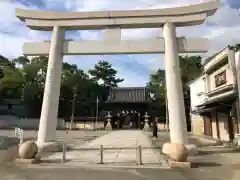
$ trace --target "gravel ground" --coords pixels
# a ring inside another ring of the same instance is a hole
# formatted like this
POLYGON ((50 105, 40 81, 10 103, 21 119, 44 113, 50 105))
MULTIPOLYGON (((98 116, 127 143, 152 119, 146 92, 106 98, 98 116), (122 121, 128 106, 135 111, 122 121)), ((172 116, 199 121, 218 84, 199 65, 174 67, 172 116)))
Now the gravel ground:
POLYGON ((111 179, 118 180, 185 180, 186 178, 178 171, 174 170, 152 169, 128 169, 106 168, 90 168, 90 167, 74 169, 60 169, 62 168, 57 169, 55 168, 43 169, 35 168, 37 169, 23 168, 15 168, 15 169, 8 167, 0 168, 1 180, 67 180, 65 179, 77 180, 81 179, 86 180, 113 180, 111 179))
MULTIPOLYGON (((203 147, 211 145, 217 145, 220 143, 214 140, 203 138, 202 138, 189 134, 188 139, 188 144, 194 144, 198 147, 203 147)), ((170 142, 170 139, 169 132, 165 132, 167 131, 163 132, 158 132, 158 140, 153 141, 153 145, 157 146, 158 147, 162 147, 164 143, 169 142, 170 142)), ((147 132, 150 138, 152 137, 152 132, 147 132)))
POLYGON ((208 180, 224 180, 228 179, 235 180, 240 179, 240 151, 233 148, 217 147, 208 147, 200 149, 200 154, 196 156, 190 157, 189 158, 190 161, 193 162, 196 168, 188 169, 182 169, 181 172, 182 174, 190 179, 195 180, 199 180, 203 179, 208 180))
MULTIPOLYGON (((215 142, 211 140, 192 136, 189 136, 189 144, 194 144, 198 146, 199 154, 195 156, 191 156, 187 159, 192 163, 194 168, 188 169, 174 169, 178 172, 187 180, 224 180, 228 179, 235 180, 240 180, 240 150, 233 147, 226 147, 219 145, 218 146, 219 142, 215 142)), ((166 142, 169 142, 169 132, 160 132, 159 135, 159 140, 153 141, 153 145, 160 147, 166 142)), ((151 138, 151 134, 150 135, 151 138)))
MULTIPOLYGON (((105 134, 105 131, 69 131, 67 135, 65 130, 57 130, 56 133, 56 140, 61 142, 64 141, 69 144, 81 145, 82 144, 87 141, 93 140, 94 139, 105 134)), ((31 130, 25 130, 24 133, 24 141, 29 140, 36 140, 37 138, 37 131, 31 130)), ((0 136, 6 136, 13 137, 14 135, 14 130, 0 130, 0 136)))
MULTIPOLYGON (((212 143, 209 144, 195 137, 190 137, 188 141, 192 144, 198 144, 200 152, 199 155, 189 157, 189 160, 194 164, 194 168, 188 169, 173 169, 169 170, 159 169, 128 169, 106 168, 92 168, 90 167, 70 169, 54 168, 32 168, 28 165, 23 165, 19 166, 15 165, 0 165, 0 170, 1 180, 30 180, 34 179, 39 180, 59 180, 69 178, 72 180, 79 179, 92 180, 96 179, 101 180, 106 180, 111 179, 120 180, 128 179, 135 180, 153 180, 157 179, 168 180, 224 180, 228 179, 233 180, 238 180, 240 177, 240 151, 232 147, 214 146, 208 146, 212 143)), ((92 132, 74 131, 69 133, 68 138, 68 142, 79 144, 81 144, 88 140, 95 138, 104 134, 104 132, 92 132)), ((153 142, 153 145, 161 147, 164 143, 169 141, 169 133, 159 133, 159 140, 153 142)), ((25 131, 25 138, 35 138, 37 134, 33 131, 25 131)), ((63 131, 57 131, 57 139, 61 140, 66 139, 63 131)), ((0 135, 13 134, 13 131, 0 131, 0 135)))
POLYGON ((30 180, 34 179, 39 180, 54 180, 54 179, 58 180, 65 179, 71 177, 71 180, 79 179, 92 180, 98 179, 99 180, 109 180, 113 179, 118 180, 123 180, 128 179, 135 180, 167 180, 211 180, 224 180, 228 179, 233 180, 238 180, 240 176, 240 153, 232 150, 221 148, 207 147, 209 148, 204 149, 205 154, 203 154, 189 158, 190 161, 195 163, 195 168, 187 169, 173 169, 169 170, 159 169, 128 169, 106 168, 93 168, 89 167, 62 169, 64 168, 32 168, 26 165, 16 166, 9 166, 5 165, 0 167, 1 180, 16 180, 14 179, 23 180, 30 180))

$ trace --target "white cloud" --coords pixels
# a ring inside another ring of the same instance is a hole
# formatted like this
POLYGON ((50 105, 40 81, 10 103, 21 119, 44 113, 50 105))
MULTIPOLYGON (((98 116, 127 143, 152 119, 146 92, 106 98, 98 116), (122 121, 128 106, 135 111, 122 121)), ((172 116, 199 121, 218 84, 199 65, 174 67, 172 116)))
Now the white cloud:
MULTIPOLYGON (((219 50, 225 46, 232 43, 239 43, 240 39, 239 33, 240 31, 240 19, 239 10, 232 9, 225 3, 214 16, 209 18, 206 24, 200 26, 184 28, 178 28, 178 36, 195 37, 207 37, 210 41, 210 47, 209 52, 205 56, 213 53, 219 50), (206 25, 211 23, 211 26, 206 25)), ((1 9, 0 14, 0 54, 12 58, 21 54, 22 50, 22 46, 25 41, 39 41, 51 39, 51 33, 30 30, 21 23, 15 16, 15 8, 19 7, 27 9, 40 9, 35 5, 27 6, 17 2, 9 0, 1 0, 0 5, 1 9)), ((64 9, 68 11, 80 11, 103 10, 143 9, 148 8, 152 9, 157 8, 164 8, 175 7, 208 1, 209 0, 181 0, 181 2, 178 0, 123 0, 119 1, 105 0, 44 0, 45 4, 44 9, 48 9, 55 10, 64 9)), ((142 55, 144 56, 136 55, 132 56, 128 56, 128 59, 124 61, 119 59, 117 63, 112 59, 116 59, 117 56, 108 57, 107 59, 119 68, 119 75, 125 79, 123 86, 131 85, 134 86, 145 85, 145 81, 149 78, 147 76, 139 74, 138 69, 145 67, 146 71, 153 71, 160 67, 164 64, 162 55, 142 55), (127 60, 131 60, 131 62, 136 64, 136 68, 127 68, 123 65, 127 60)), ((162 36, 162 31, 159 27, 154 29, 135 29, 123 30, 122 37, 124 39, 153 38, 157 36, 162 36)), ((101 60, 106 57, 97 56, 75 57, 70 56, 63 59, 69 62, 78 64, 82 68, 86 70, 90 68, 99 60, 101 60)), ((81 31, 73 33, 67 33, 67 38, 71 38, 76 40, 83 39, 88 40, 103 39, 103 31, 81 31)))
POLYGON ((0 54, 10 58, 11 59, 16 57, 22 54, 22 47, 24 43, 24 42, 32 40, 42 40, 47 37, 45 33, 29 30, 20 20, 16 18, 15 13, 15 9, 17 8, 32 9, 38 9, 37 7, 33 5, 29 6, 26 6, 20 3, 14 1, 14 2, 10 0, 2 0, 0 3, 1 10, 0 13, 0 25, 1 23, 0 30, 0 54))
POLYGON ((146 85, 149 79, 145 76, 141 76, 131 72, 131 71, 124 72, 124 70, 122 70, 118 72, 119 76, 124 78, 124 81, 119 84, 122 87, 141 87, 146 85))
MULTIPOLYGON (((73 6, 75 11, 79 11, 102 10, 116 10, 135 9, 139 9, 152 8, 150 9, 159 8, 163 8, 176 7, 193 4, 196 3, 205 2, 209 0, 180 0, 182 1, 176 0, 131 0, 133 1, 125 0, 118 1, 104 0, 100 0, 96 1, 92 0, 84 0, 80 1, 76 0, 70 0, 67 2, 75 5, 73 6)), ((47 1, 51 1, 53 0, 49 0, 47 1)))
POLYGON ((26 40, 25 38, 17 37, 9 35, 1 34, 0 32, 0 54, 7 57, 13 58, 19 56, 21 53, 22 55, 21 48, 26 40))
POLYGON ((209 54, 212 54, 230 44, 233 44, 240 43, 240 35, 239 37, 240 29, 240 15, 239 11, 232 9, 227 5, 221 7, 215 15, 210 18, 209 17, 208 23, 212 23, 217 25, 213 27, 209 27, 207 33, 206 31, 205 37, 209 38, 211 41, 211 48, 209 54))
POLYGON ((229 7, 230 6, 226 4, 226 5, 221 7, 215 14, 215 15, 209 18, 208 17, 208 22, 211 23, 213 23, 220 26, 239 26, 240 24, 240 14, 239 10, 233 9, 229 7))

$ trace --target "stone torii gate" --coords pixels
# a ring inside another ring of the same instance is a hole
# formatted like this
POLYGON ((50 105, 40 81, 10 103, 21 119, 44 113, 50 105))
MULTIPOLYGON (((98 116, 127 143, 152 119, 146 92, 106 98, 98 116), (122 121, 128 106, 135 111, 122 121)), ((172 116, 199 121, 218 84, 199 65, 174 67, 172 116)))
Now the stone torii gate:
POLYGON ((44 94, 37 142, 39 147, 44 146, 44 144, 55 140, 60 89, 63 55, 91 55, 114 54, 135 54, 158 53, 165 53, 165 60, 166 80, 171 143, 188 144, 187 133, 186 120, 180 71, 178 53, 204 53, 208 51, 207 39, 201 38, 186 39, 183 37, 177 37, 176 32, 176 27, 183 27, 203 24, 207 17, 213 15, 220 5, 220 0, 215 0, 210 2, 182 7, 162 9, 119 11, 72 12, 50 12, 16 9, 16 16, 30 28, 35 30, 52 31, 52 40, 49 42, 25 43, 23 49, 23 54, 31 56, 42 55, 48 55, 49 57, 47 73, 44 94), (121 40, 121 29, 128 29, 131 28, 163 28, 163 38, 131 40, 121 40), (92 30, 95 29, 104 29, 104 40, 100 41, 69 41, 65 40, 65 31, 70 30, 92 30))

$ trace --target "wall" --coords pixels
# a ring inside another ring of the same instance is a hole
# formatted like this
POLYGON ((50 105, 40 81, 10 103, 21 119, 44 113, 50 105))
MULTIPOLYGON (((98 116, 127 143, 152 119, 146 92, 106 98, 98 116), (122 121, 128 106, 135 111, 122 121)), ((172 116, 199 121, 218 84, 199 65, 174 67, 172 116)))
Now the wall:
POLYGON ((204 65, 204 71, 207 71, 211 68, 218 63, 227 56, 228 56, 228 48, 225 48, 225 49, 221 51, 216 55, 215 56, 214 58, 210 60, 207 64, 204 65))
POLYGON ((202 136, 203 134, 204 136, 204 121, 203 116, 192 114, 191 115, 191 121, 192 125, 191 123, 192 132, 193 134, 202 136))
MULTIPOLYGON (((15 116, 0 116, 0 129, 6 129, 18 127, 24 129, 37 129, 39 125, 39 119, 37 118, 33 118, 21 119, 15 116)), ((60 129, 65 127, 63 119, 58 119, 57 128, 59 128, 60 129)))
MULTIPOLYGON (((92 122, 86 122, 84 125, 84 122, 80 122, 78 123, 74 123, 73 128, 78 129, 93 129, 94 126, 92 122)), ((165 123, 160 123, 162 122, 158 123, 158 130, 166 130, 168 129, 168 125, 165 123)), ((104 128, 104 122, 98 122, 95 127, 99 129, 100 129, 104 128)), ((66 127, 69 128, 70 128, 70 124, 71 124, 70 122, 66 122, 66 127)))
POLYGON ((235 117, 232 117, 233 123, 234 135, 238 134, 238 131, 239 125, 235 117))
POLYGON ((232 71, 232 68, 231 70, 228 64, 227 64, 223 66, 217 70, 212 73, 208 75, 208 86, 209 92, 219 89, 223 88, 224 86, 231 85, 234 83, 234 79, 232 71), (218 87, 215 86, 215 80, 214 76, 224 71, 225 69, 226 71, 226 75, 227 83, 222 85, 218 87))
POLYGON ((216 111, 212 111, 214 112, 211 112, 212 126, 212 134, 213 138, 218 139, 217 130, 216 115, 216 111))
MULTIPOLYGON (((222 61, 226 61, 226 57, 228 56, 228 48, 226 48, 214 56, 211 61, 204 65, 204 69, 205 73, 198 78, 189 85, 190 89, 191 106, 191 110, 195 110, 197 105, 203 104, 204 102, 223 96, 233 94, 234 91, 233 86, 234 82, 234 78, 230 62, 228 62, 224 65, 216 70, 212 71, 215 65, 222 61), (224 71, 226 69, 226 83, 221 86, 217 87, 215 85, 215 78, 214 76, 224 71), (210 97, 210 92, 217 91, 225 87, 227 88, 225 92, 221 91, 217 94, 213 93, 210 97)), ((213 138, 219 139, 225 141, 229 141, 228 122, 228 116, 222 113, 218 113, 218 124, 216 118, 217 113, 214 111, 211 112, 212 130, 212 134, 213 138)), ((204 134, 204 127, 202 128, 204 124, 204 120, 195 115, 191 117, 192 119, 192 130, 194 134, 204 134)), ((240 63, 240 62, 237 58, 235 63, 240 63)))
POLYGON ((196 109, 196 106, 201 104, 204 103, 205 97, 206 97, 204 93, 205 93, 205 83, 204 76, 202 75, 191 84, 190 85, 190 92, 191 104, 191 108, 192 110, 196 109))
POLYGON ((212 128, 213 138, 222 140, 223 141, 229 141, 228 120, 228 115, 224 113, 213 111, 211 114, 212 122, 212 128), (217 127, 218 129, 219 127, 219 139, 217 134, 218 132, 217 127), (216 118, 218 118, 218 126, 217 123, 216 118))
POLYGON ((158 130, 168 130, 168 124, 160 122, 158 124, 158 130))
MULTIPOLYGON (((202 95, 202 97, 197 97, 196 93, 203 92, 208 93, 222 88, 225 86, 233 85, 234 83, 234 78, 233 73, 231 67, 231 63, 229 62, 216 70, 213 71, 215 72, 211 72, 215 66, 217 64, 221 61, 226 61, 226 57, 228 57, 228 48, 225 48, 225 49, 216 54, 208 63, 204 65, 204 69, 205 73, 189 85, 190 87, 191 95, 192 107, 193 109, 195 104, 196 105, 200 103, 201 99, 202 99, 206 98, 202 95), (226 71, 226 77, 227 83, 221 86, 217 87, 215 85, 215 80, 214 76, 224 71, 225 69, 226 71), (202 79, 205 75, 206 79, 205 81, 202 79), (204 83, 205 85, 202 84, 204 83)), ((240 63, 238 62, 237 53, 235 53, 236 59, 235 57, 236 64, 240 63)))
POLYGON ((220 140, 227 141, 231 140, 229 139, 228 122, 228 116, 227 114, 218 112, 217 114, 218 116, 219 124, 219 128, 220 140))
MULTIPOLYGON (((89 129, 89 130, 94 128, 94 126, 93 122, 89 122, 89 121, 85 123, 83 122, 79 122, 73 123, 73 129, 89 129)), ((103 129, 104 127, 104 122, 97 122, 97 124, 95 126, 96 129, 103 129)), ((66 127, 69 128, 71 127, 71 122, 66 122, 66 127)))

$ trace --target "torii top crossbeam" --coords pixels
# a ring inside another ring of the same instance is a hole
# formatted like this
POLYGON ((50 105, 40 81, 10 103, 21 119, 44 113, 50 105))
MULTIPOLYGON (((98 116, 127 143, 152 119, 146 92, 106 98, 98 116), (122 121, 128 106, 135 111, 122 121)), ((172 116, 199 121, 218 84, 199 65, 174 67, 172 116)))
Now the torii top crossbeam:
POLYGON ((60 12, 40 11, 30 10, 16 9, 16 16, 21 20, 25 22, 31 29, 51 31, 54 26, 59 26, 63 27, 67 30, 72 30, 76 29, 80 30, 89 29, 102 29, 114 27, 123 28, 149 28, 160 27, 164 25, 167 21, 171 21, 177 26, 190 26, 202 24, 206 19, 209 16, 213 15, 216 11, 220 4, 220 0, 215 0, 209 2, 198 4, 181 7, 162 9, 137 10, 117 11, 105 11, 83 12, 60 12))

